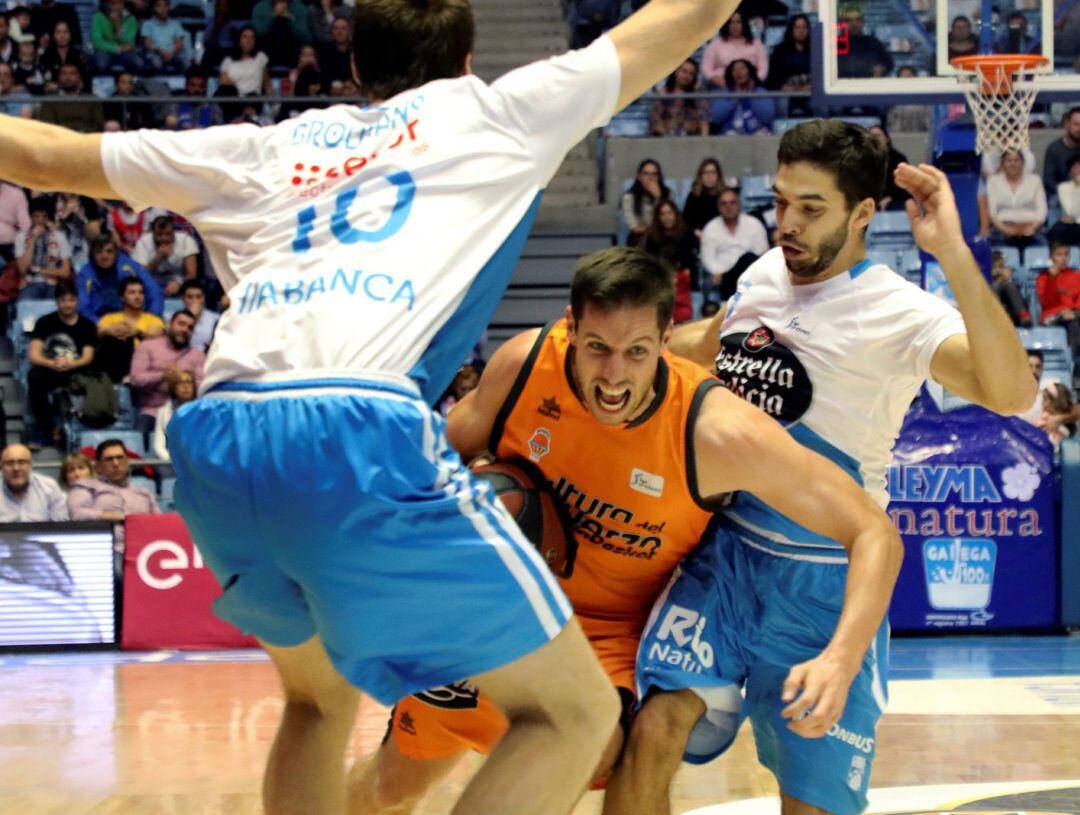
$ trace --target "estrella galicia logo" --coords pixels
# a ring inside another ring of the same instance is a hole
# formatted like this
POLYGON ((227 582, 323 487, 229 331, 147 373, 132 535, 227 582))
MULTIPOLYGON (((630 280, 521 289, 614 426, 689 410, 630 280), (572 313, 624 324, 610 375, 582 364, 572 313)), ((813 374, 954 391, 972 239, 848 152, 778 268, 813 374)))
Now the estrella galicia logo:
POLYGON ((930 605, 936 610, 981 610, 988 606, 991 599, 996 562, 997 548, 995 541, 983 539, 935 539, 926 540, 923 545, 923 557, 930 605))
POLYGON ((813 384, 807 371, 794 352, 776 339, 775 333, 763 324, 749 332, 727 334, 721 337, 719 353, 716 362, 716 373, 720 381, 734 393, 767 413, 785 425, 793 424, 802 418, 811 405, 813 397, 813 384))

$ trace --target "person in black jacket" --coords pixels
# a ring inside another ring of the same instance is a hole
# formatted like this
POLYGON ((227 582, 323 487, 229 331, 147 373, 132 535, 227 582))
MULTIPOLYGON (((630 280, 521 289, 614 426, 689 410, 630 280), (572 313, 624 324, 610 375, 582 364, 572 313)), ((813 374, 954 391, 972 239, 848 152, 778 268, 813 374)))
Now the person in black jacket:
POLYGON ((711 220, 719 216, 719 196, 726 186, 721 166, 716 158, 708 157, 700 162, 691 189, 684 206, 683 217, 696 239, 700 239, 704 226, 711 220))
MULTIPOLYGON (((769 69, 765 86, 769 91, 783 91, 789 93, 808 93, 810 89, 810 19, 804 14, 797 14, 790 19, 781 42, 775 46, 770 56, 769 69)), ((789 100, 787 116, 813 116, 808 99, 796 99, 789 100)))
POLYGON ((899 164, 907 162, 907 157, 893 146, 891 139, 886 130, 880 126, 872 126, 870 130, 871 135, 883 146, 888 150, 888 162, 885 183, 884 194, 878 204, 878 210, 904 210, 906 200, 911 196, 895 183, 894 173, 899 164))

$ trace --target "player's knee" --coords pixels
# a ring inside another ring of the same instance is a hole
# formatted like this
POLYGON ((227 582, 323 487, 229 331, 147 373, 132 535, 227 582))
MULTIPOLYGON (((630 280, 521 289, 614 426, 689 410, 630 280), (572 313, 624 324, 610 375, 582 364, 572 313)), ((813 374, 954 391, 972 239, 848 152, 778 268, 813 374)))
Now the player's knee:
POLYGON ((408 777, 399 775, 393 776, 380 773, 376 776, 371 792, 376 811, 385 815, 406 815, 412 811, 424 796, 427 790, 415 784, 409 783, 408 777))
POLYGON ((662 693, 651 696, 636 716, 632 725, 626 749, 624 759, 638 762, 676 764, 680 762, 689 736, 702 711, 703 705, 697 697, 688 691, 674 693, 662 693))

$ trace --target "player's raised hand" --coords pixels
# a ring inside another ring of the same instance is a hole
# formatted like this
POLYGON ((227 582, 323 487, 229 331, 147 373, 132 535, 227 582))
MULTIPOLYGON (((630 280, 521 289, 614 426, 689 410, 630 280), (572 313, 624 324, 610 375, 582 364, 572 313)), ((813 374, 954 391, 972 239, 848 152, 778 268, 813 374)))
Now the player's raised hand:
POLYGON ((843 713, 851 683, 858 672, 859 666, 853 666, 824 652, 815 658, 792 667, 783 685, 781 701, 790 703, 781 712, 782 717, 790 720, 787 726, 793 732, 807 738, 819 738, 825 736, 831 727, 839 721, 843 713))
POLYGON ((939 169, 927 164, 913 165, 901 162, 894 174, 896 184, 912 196, 906 203, 906 208, 912 227, 912 232, 918 246, 928 253, 939 256, 954 248, 965 246, 955 199, 947 178, 939 169))

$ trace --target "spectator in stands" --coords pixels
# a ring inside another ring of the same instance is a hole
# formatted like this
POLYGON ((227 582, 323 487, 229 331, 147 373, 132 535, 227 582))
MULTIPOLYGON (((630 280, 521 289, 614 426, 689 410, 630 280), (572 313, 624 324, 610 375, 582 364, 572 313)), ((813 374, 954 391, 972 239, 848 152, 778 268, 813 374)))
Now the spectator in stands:
POLYGON ((0 523, 21 523, 65 521, 69 520, 68 509, 64 494, 55 480, 34 472, 31 450, 22 444, 13 444, 5 447, 0 454, 0 469, 2 473, 3 486, 0 490, 0 523))
POLYGON ((116 76, 114 91, 109 102, 104 104, 105 120, 117 122, 122 131, 154 126, 154 118, 150 105, 139 101, 139 97, 146 98, 147 94, 137 86, 134 75, 126 70, 116 76))
POLYGON ((54 0, 41 0, 40 3, 31 8, 31 31, 43 52, 55 45, 55 31, 58 23, 64 23, 67 33, 68 43, 81 47, 82 41, 81 27, 77 11, 74 5, 69 3, 58 3, 54 0))
POLYGON ((706 319, 716 316, 720 309, 720 304, 714 300, 706 300, 703 304, 701 310, 701 318, 706 319))
POLYGON ((73 193, 58 193, 54 219, 67 238, 71 249, 73 269, 81 268, 89 259, 88 242, 100 234, 104 225, 104 212, 94 199, 73 193))
POLYGON ((338 17, 331 23, 330 34, 330 42, 320 45, 317 50, 320 69, 324 79, 330 81, 339 80, 343 82, 352 78, 352 27, 350 22, 342 17, 338 17))
POLYGON ((236 49, 240 32, 250 18, 234 13, 230 0, 215 0, 213 18, 208 25, 203 37, 204 51, 200 64, 206 71, 217 71, 222 60, 236 49))
MULTIPOLYGON (((715 134, 741 134, 750 135, 771 132, 771 126, 776 117, 776 107, 773 98, 753 98, 744 96, 739 98, 720 98, 712 100, 710 114, 711 118, 710 131, 715 134)), ((727 90, 745 94, 759 93, 762 89, 754 65, 744 59, 736 59, 727 66, 726 73, 727 90)))
POLYGON ((992 289, 998 297, 1014 325, 1020 327, 1028 328, 1032 327, 1032 320, 1028 305, 1018 285, 1014 280, 1014 270, 1005 263, 1003 252, 995 250, 991 253, 992 261, 992 289))
POLYGON ((1017 53, 1029 53, 1035 44, 1035 39, 1030 36, 1028 19, 1023 12, 1017 10, 1009 13, 1006 19, 1005 33, 1000 37, 997 43, 997 52, 1002 53, 1012 54, 1017 53))
MULTIPOLYGON (((767 78, 764 84, 768 90, 789 93, 809 93, 811 89, 810 76, 810 20, 805 14, 797 14, 790 19, 785 31, 783 40, 774 47, 770 56, 767 78)), ((810 116, 812 112, 809 99, 792 99, 787 101, 787 106, 783 113, 787 116, 810 116)))
POLYGON ((55 425, 55 412, 50 396, 55 390, 68 388, 73 375, 93 363, 97 341, 97 330, 94 323, 78 313, 78 294, 73 280, 61 280, 55 287, 56 311, 38 318, 31 335, 28 357, 30 365, 27 381, 30 410, 34 417, 36 433, 35 442, 42 444, 57 444, 60 440, 60 430, 55 425))
POLYGON ((159 409, 153 431, 151 450, 155 458, 159 458, 168 461, 172 460, 167 445, 167 429, 169 422, 177 409, 183 405, 194 400, 197 395, 197 386, 194 374, 188 371, 181 370, 173 377, 168 386, 169 397, 159 409))
POLYGON ((51 219, 55 206, 51 199, 41 196, 31 201, 29 207, 31 223, 29 230, 16 234, 14 250, 18 269, 21 276, 22 296, 43 298, 53 296, 53 288, 58 280, 72 277, 71 250, 66 236, 51 219))
POLYGON ((7 182, 0 182, 0 267, 15 258, 14 247, 16 234, 29 231, 31 224, 27 199, 23 189, 7 182))
POLYGON ((44 92, 45 80, 42 70, 38 61, 38 53, 36 44, 31 35, 27 34, 18 42, 17 57, 12 63, 13 81, 13 88, 26 91, 32 95, 39 95, 44 92))
POLYGON ((729 87, 727 72, 729 65, 737 60, 745 60, 755 67, 756 77, 763 80, 767 77, 769 69, 769 58, 763 43, 755 38, 741 11, 736 11, 731 16, 714 39, 707 46, 702 59, 702 73, 707 84, 712 87, 723 88, 729 87))
POLYGON ((709 105, 707 100, 702 98, 688 99, 682 98, 683 94, 701 91, 702 87, 699 81, 697 63, 692 59, 687 59, 667 79, 659 92, 676 98, 653 101, 650 113, 650 134, 656 136, 708 135, 709 125, 709 105))
POLYGON ((17 54, 17 45, 10 36, 10 26, 8 13, 4 11, 0 11, 0 62, 10 64, 17 54))
MULTIPOLYGON (((102 132, 104 128, 104 113, 100 104, 87 102, 53 102, 42 104, 35 117, 40 121, 61 126, 83 133, 91 133, 102 132)), ((89 96, 93 95, 84 90, 84 78, 78 66, 71 64, 63 64, 58 68, 57 89, 55 96, 45 98, 89 96)))
POLYGON ((436 404, 436 409, 442 416, 446 416, 454 406, 478 386, 482 369, 482 364, 468 362, 460 367, 450 385, 436 404))
POLYGON ((1076 434, 1076 422, 1080 419, 1080 410, 1070 388, 1065 384, 1054 378, 1043 378, 1044 362, 1042 350, 1030 349, 1027 352, 1029 366, 1039 387, 1032 407, 1017 417, 1022 419, 1044 430, 1052 440, 1056 449, 1062 439, 1076 434))
POLYGON ((310 4, 309 17, 309 28, 313 44, 325 44, 331 42, 331 26, 335 19, 344 19, 349 23, 351 28, 353 10, 351 5, 347 5, 340 0, 319 0, 310 4))
POLYGON ((1061 242, 1073 245, 1080 245, 1080 153, 1071 159, 1068 166, 1070 179, 1057 185, 1057 198, 1062 211, 1061 220, 1051 228, 1048 236, 1051 243, 1056 242, 1061 242))
POLYGON ((185 72, 189 64, 190 35, 180 22, 169 17, 169 0, 153 0, 153 16, 141 24, 141 34, 146 63, 149 69, 157 73, 180 74, 185 72))
POLYGON ((702 289, 706 299, 728 300, 734 293, 740 276, 750 264, 769 249, 769 243, 765 228, 761 221, 740 211, 740 197, 734 189, 724 189, 719 198, 721 215, 706 225, 701 240, 701 262, 704 269, 702 289))
POLYGON ((17 44, 21 42, 26 38, 33 42, 33 36, 30 32, 31 16, 30 9, 24 5, 18 5, 8 10, 9 28, 9 35, 13 41, 17 44))
POLYGON ((692 289, 697 289, 697 257, 695 236, 683 219, 675 203, 670 200, 662 200, 656 207, 653 223, 646 234, 645 251, 666 262, 673 272, 675 294, 674 322, 679 323, 690 320, 693 316, 692 289))
POLYGON ((115 237, 108 233, 103 233, 90 242, 90 261, 77 273, 76 282, 79 293, 79 313, 96 323, 105 314, 120 311, 123 306, 119 291, 120 283, 129 278, 139 279, 143 284, 147 302, 147 310, 152 314, 161 315, 163 308, 163 294, 151 275, 127 255, 119 251, 115 237))
MULTIPOLYGON (((235 89, 235 94, 240 96, 264 94, 269 95, 272 91, 268 68, 269 61, 266 53, 258 49, 255 27, 245 26, 239 33, 237 47, 233 54, 225 58, 221 65, 220 84, 235 89)), ((226 96, 219 87, 219 95, 226 96)))
MULTIPOLYGON (((216 105, 207 102, 178 102, 166 109, 165 122, 166 129, 178 130, 201 129, 221 123, 221 117, 216 105)), ((208 76, 201 66, 193 66, 188 70, 185 80, 185 86, 180 95, 189 97, 206 99, 208 86, 208 76)))
POLYGON ((652 159, 645 159, 639 164, 634 182, 630 189, 622 196, 621 203, 622 214, 629 228, 627 243, 632 246, 642 246, 646 232, 652 221, 656 204, 663 199, 670 198, 670 191, 665 183, 660 165, 652 159))
POLYGON ((197 274, 199 249, 195 240, 188 234, 176 231, 171 218, 167 215, 160 215, 152 221, 150 232, 144 234, 137 242, 132 253, 132 258, 149 272, 162 289, 164 296, 171 297, 176 295, 184 281, 194 279, 197 274))
POLYGON ((31 96, 24 91, 14 89, 14 71, 8 63, 0 62, 0 112, 13 116, 27 116, 32 109, 30 105, 31 96))
POLYGON ((124 0, 104 0, 102 8, 92 16, 91 40, 93 47, 93 64, 96 72, 101 73, 119 72, 125 70, 141 74, 144 64, 137 51, 138 20, 126 9, 124 0))
POLYGON ((617 24, 621 16, 621 0, 571 0, 569 4, 568 22, 571 28, 571 48, 578 49, 586 47, 604 32, 617 24))
POLYGON ((252 11, 251 21, 258 38, 267 45, 267 54, 270 66, 291 68, 296 62, 300 46, 311 42, 308 9, 301 0, 258 0, 252 11))
POLYGON ((63 460, 60 470, 58 480, 60 486, 65 492, 69 491, 73 484, 81 479, 93 477, 93 466, 89 459, 80 453, 69 453, 63 460))
MULTIPOLYGON (((930 124, 930 115, 931 107, 927 105, 898 105, 890 108, 887 115, 886 126, 888 131, 897 133, 906 132, 928 132, 930 124)), ((904 65, 897 70, 897 78, 918 78, 918 73, 912 66, 904 65)))
POLYGON ((185 309, 173 313, 164 335, 146 339, 138 345, 131 360, 130 383, 138 398, 139 414, 136 420, 136 429, 143 433, 146 441, 153 430, 157 413, 168 398, 170 385, 180 371, 187 371, 193 374, 197 388, 202 381, 205 353, 192 347, 191 340, 197 318, 185 309))
POLYGON ((129 457, 122 441, 114 439, 104 441, 96 447, 96 477, 80 479, 71 486, 68 495, 68 507, 72 520, 104 520, 122 522, 127 515, 138 514, 156 514, 160 512, 155 498, 149 490, 131 485, 129 457))
POLYGON ((714 218, 719 217, 719 197, 722 190, 726 187, 721 166, 717 159, 709 157, 702 160, 698 167, 682 213, 685 221, 692 231, 696 239, 700 240, 705 225, 714 218))
MULTIPOLYGON (((864 21, 862 13, 857 7, 849 6, 841 12, 841 25, 846 27, 847 45, 847 53, 838 54, 838 75, 842 78, 875 77, 883 77, 892 73, 895 61, 882 42, 875 37, 864 32, 864 21)), ((845 36, 842 30, 840 37, 845 36)))
POLYGON ((868 129, 877 142, 888 151, 888 162, 885 180, 884 194, 878 205, 879 211, 890 210, 903 210, 910 195, 896 184, 894 174, 896 169, 900 164, 908 161, 906 156, 895 148, 887 131, 882 126, 874 126, 868 129))
POLYGON ((220 315, 216 312, 206 308, 206 294, 204 284, 197 280, 188 280, 182 285, 179 293, 184 303, 185 309, 193 315, 196 321, 191 340, 192 347, 203 352, 209 347, 220 315))
MULTIPOLYGON (((319 96, 323 94, 323 77, 316 65, 309 64, 297 70, 295 80, 292 84, 294 96, 301 97, 319 96)), ((317 102, 308 102, 294 101, 281 104, 278 121, 296 116, 308 109, 323 106, 317 102)), ((305 46, 301 53, 301 63, 304 59, 304 52, 310 50, 314 56, 314 49, 310 46, 305 46)))
POLYGON ((1059 184, 1070 179, 1069 166, 1072 159, 1080 154, 1080 107, 1072 107, 1063 118, 1063 125, 1065 132, 1062 138, 1051 143, 1045 151, 1043 166, 1043 183, 1047 197, 1055 196, 1059 184))
POLYGON ((165 211, 153 208, 136 212, 126 201, 121 201, 111 208, 109 216, 109 226, 115 235, 121 250, 129 254, 133 251, 138 241, 149 229, 153 219, 165 211))
POLYGON ((1065 327, 1069 344, 1075 361, 1080 367, 1080 272, 1069 267, 1069 248, 1067 244, 1056 243, 1050 246, 1050 259, 1051 265, 1036 278, 1036 289, 1042 309, 1041 321, 1044 325, 1051 326, 1059 325, 1065 327))
POLYGON ((998 234, 991 237, 1022 249, 1027 246, 1035 244, 1045 245, 1045 239, 1040 234, 1048 215, 1047 201, 1042 185, 1036 175, 1025 172, 1023 157, 1016 151, 1007 151, 1002 155, 1001 170, 987 181, 987 203, 992 226, 996 229, 998 234))
POLYGON ((959 15, 952 20, 948 38, 948 56, 950 60, 956 57, 972 55, 978 53, 979 47, 979 40, 974 35, 971 21, 967 16, 959 15))
MULTIPOLYGON (((50 42, 39 60, 45 81, 45 93, 54 93, 59 87, 59 72, 62 65, 68 64, 75 65, 84 77, 89 70, 90 60, 80 47, 74 43, 72 29, 67 21, 60 20, 55 24, 50 42)), ((64 4, 63 8, 72 8, 64 4)))
POLYGON ((114 383, 120 384, 130 373, 134 354, 143 339, 158 337, 164 333, 165 327, 161 318, 145 310, 146 294, 142 280, 130 277, 120 281, 119 292, 122 305, 121 310, 105 314, 98 322, 98 369, 104 371, 114 383))

